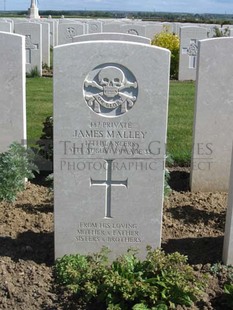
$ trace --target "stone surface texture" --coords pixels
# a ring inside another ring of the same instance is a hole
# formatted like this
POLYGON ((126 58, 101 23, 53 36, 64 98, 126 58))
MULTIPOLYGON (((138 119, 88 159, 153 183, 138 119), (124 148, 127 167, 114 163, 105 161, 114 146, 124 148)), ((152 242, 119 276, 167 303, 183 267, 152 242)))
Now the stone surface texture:
POLYGON ((126 42, 90 41, 92 42, 75 43, 54 48, 54 159, 55 203, 55 256, 59 257, 71 253, 92 253, 100 250, 103 245, 109 247, 113 257, 125 252, 130 247, 138 248, 141 257, 145 257, 145 249, 148 244, 159 248, 161 240, 165 144, 166 139, 170 52, 168 50, 137 43, 126 42))
POLYGON ((0 122, 0 153, 6 151, 11 143, 16 142, 20 143, 24 140, 26 140, 26 111, 25 88, 25 38, 19 35, 2 32, 0 32, 0 47, 1 63, 0 86, 1 99, 0 100, 1 111, 0 122))
POLYGON ((233 133, 233 92, 232 88, 233 82, 233 77, 232 73, 233 67, 233 56, 232 52, 233 46, 233 38, 217 38, 199 41, 199 53, 196 92, 195 115, 193 133, 193 145, 191 183, 191 187, 192 191, 228 191, 233 133))

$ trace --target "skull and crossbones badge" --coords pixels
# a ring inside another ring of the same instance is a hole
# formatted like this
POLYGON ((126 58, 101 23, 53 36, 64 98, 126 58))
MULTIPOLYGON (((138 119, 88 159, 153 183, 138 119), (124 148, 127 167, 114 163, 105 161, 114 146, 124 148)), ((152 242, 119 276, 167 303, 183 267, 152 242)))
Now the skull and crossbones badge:
POLYGON ((138 84, 133 74, 126 68, 120 65, 114 64, 107 64, 99 66, 89 73, 84 82, 84 97, 87 104, 94 112, 102 116, 109 117, 115 117, 123 114, 130 110, 134 105, 137 99, 138 89, 138 84))

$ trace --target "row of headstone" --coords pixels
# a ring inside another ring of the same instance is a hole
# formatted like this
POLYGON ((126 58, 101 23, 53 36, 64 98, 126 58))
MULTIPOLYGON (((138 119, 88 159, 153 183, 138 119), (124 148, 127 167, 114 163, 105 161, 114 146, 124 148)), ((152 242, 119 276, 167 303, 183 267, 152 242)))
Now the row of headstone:
POLYGON ((126 33, 138 35, 147 37, 152 39, 156 33, 160 33, 162 31, 166 29, 166 31, 180 35, 180 28, 185 26, 194 27, 194 28, 199 27, 206 28, 208 38, 214 37, 216 27, 220 29, 223 33, 226 28, 229 28, 226 34, 230 35, 232 26, 230 25, 224 25, 221 29, 220 25, 206 24, 192 24, 160 22, 144 22, 139 20, 135 21, 125 19, 121 20, 98 20, 76 19, 54 19, 50 18, 32 19, 29 20, 25 18, 14 18, 10 20, 1 19, 1 23, 6 24, 11 23, 13 28, 15 23, 20 22, 24 22, 33 21, 40 22, 42 21, 50 24, 53 29, 51 32, 51 41, 56 41, 54 45, 58 45, 58 33, 60 27, 62 32, 64 31, 63 27, 59 26, 63 24, 68 26, 67 27, 68 33, 74 36, 82 32, 81 34, 87 34, 105 32, 109 32, 126 33), (84 26, 76 32, 76 26, 74 28, 73 34, 68 28, 74 25, 84 26), (54 40, 54 35, 56 37, 54 40))
POLYGON ((46 65, 50 68, 50 25, 49 23, 36 20, 30 22, 23 20, 19 19, 15 19, 14 22, 4 21, 0 21, 0 31, 19 34, 24 35, 26 40, 26 46, 25 50, 26 54, 26 72, 30 73, 36 66, 40 75, 42 75, 42 64, 46 65))
MULTIPOLYGON (((99 250, 104 244, 114 251, 113 256, 119 255, 131 246, 139 248, 141 257, 145 255, 146 244, 160 247, 165 149, 166 140, 169 69, 169 51, 137 41, 140 37, 133 36, 136 41, 122 40, 119 33, 114 40, 88 41, 83 38, 81 42, 57 47, 54 51, 54 141, 55 215, 56 257, 75 252, 88 253, 99 250)), ((233 94, 231 87, 233 80, 231 73, 233 38, 199 40, 199 46, 195 113, 191 184, 192 191, 229 191, 230 168, 233 132, 232 121, 233 94)), ((1 151, 5 151, 12 141, 20 142, 26 139, 25 94, 25 36, 0 32, 0 45, 2 58, 1 85, 1 151)), ((228 263, 232 263, 233 252, 232 227, 232 199, 233 191, 231 183, 229 194, 229 201, 224 248, 224 260, 228 263)), ((31 24, 32 28, 38 28, 38 24, 31 24)))
MULTIPOLYGON (((42 70, 42 63, 50 66, 50 45, 53 46, 71 43, 76 41, 75 37, 89 34, 90 35, 96 33, 119 33, 130 34, 151 39, 153 38, 155 34, 165 30, 169 32, 173 32, 180 36, 179 74, 178 79, 183 81, 188 80, 196 80, 197 59, 198 49, 198 41, 214 35, 213 29, 218 25, 195 25, 191 24, 187 26, 180 23, 153 23, 149 24, 141 21, 139 22, 125 21, 121 22, 117 21, 84 20, 68 19, 53 20, 51 18, 42 20, 34 19, 29 22, 35 22, 42 25, 42 29, 41 42, 35 42, 30 45, 32 48, 27 50, 27 54, 34 54, 33 59, 37 59, 36 63, 27 63, 27 68, 36 67, 40 62, 39 71, 41 74, 42 70), (40 54, 36 49, 35 46, 42 50, 42 62, 39 56, 35 56, 40 54)), ((29 20, 23 19, 14 19, 14 22, 7 20, 0 22, 0 31, 2 26, 2 28, 17 33, 17 24, 21 23, 25 24, 26 35, 30 36, 29 26, 26 26, 29 20)), ((28 57, 27 56, 27 60, 32 59, 28 57)))
POLYGON ((37 67, 40 77, 42 74, 42 26, 41 24, 33 23, 19 23, 15 25, 15 32, 17 33, 25 36, 26 62, 26 72, 29 73, 36 67, 37 67))

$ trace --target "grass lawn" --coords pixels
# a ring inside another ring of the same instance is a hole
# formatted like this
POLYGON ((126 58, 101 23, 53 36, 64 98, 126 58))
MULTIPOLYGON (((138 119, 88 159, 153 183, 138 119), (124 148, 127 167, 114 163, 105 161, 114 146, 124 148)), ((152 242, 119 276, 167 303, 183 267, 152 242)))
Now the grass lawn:
MULTIPOLYGON (((168 140, 167 151, 173 158, 176 164, 183 165, 189 165, 191 156, 192 137, 193 115, 194 106, 195 86, 195 82, 185 82, 171 81, 170 86, 169 111, 168 126, 168 140)), ((31 145, 38 140, 41 135, 44 121, 46 117, 52 115, 52 84, 53 78, 27 78, 27 126, 29 145, 31 145)))
POLYGON ((37 78, 27 78, 26 90, 27 98, 27 125, 28 145, 32 145, 38 140, 41 135, 43 126, 43 122, 44 122, 47 116, 51 116, 53 112, 53 97, 52 93, 53 83, 53 78, 37 78))
POLYGON ((192 133, 194 113, 195 86, 195 82, 185 82, 171 81, 170 86, 169 110, 168 125, 167 151, 172 157, 177 164, 182 165, 188 165, 190 164, 192 145, 192 133))

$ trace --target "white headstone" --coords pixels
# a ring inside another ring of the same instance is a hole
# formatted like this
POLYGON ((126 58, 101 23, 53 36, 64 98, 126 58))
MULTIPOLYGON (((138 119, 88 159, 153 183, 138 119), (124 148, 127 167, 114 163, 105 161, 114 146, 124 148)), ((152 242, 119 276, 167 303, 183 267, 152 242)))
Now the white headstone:
POLYGON ((23 139, 26 142, 26 111, 25 88, 25 38, 19 35, 1 32, 0 33, 0 50, 1 60, 0 83, 0 91, 1 95, 0 104, 0 109, 1 113, 0 118, 0 153, 6 151, 11 143, 16 142, 21 143, 23 139))
POLYGON ((180 23, 173 23, 173 33, 179 36, 180 36, 180 29, 182 26, 182 24, 180 23))
POLYGON ((161 24, 150 24, 145 26, 145 36, 151 39, 153 39, 155 35, 163 31, 164 29, 162 22, 161 24))
POLYGON ((12 23, 8 22, 0 21, 0 31, 3 32, 12 32, 12 23))
POLYGON ((178 79, 181 80, 196 80, 197 59, 198 51, 198 41, 207 38, 207 30, 206 28, 196 27, 190 27, 186 26, 188 27, 181 27, 180 30, 180 45, 179 68, 178 79))
POLYGON ((220 29, 221 28, 220 25, 215 24, 217 25, 211 24, 213 25, 208 25, 204 26, 204 25, 201 27, 206 27, 207 29, 207 34, 208 38, 211 38, 216 37, 216 30, 215 30, 216 28, 220 29))
POLYGON ((58 45, 67 44, 72 42, 73 37, 84 34, 85 25, 78 23, 60 23, 58 26, 58 45))
POLYGON ((233 135, 233 91, 232 87, 233 83, 233 38, 217 38, 213 39, 208 39, 200 41, 199 48, 198 70, 197 74, 195 116, 193 134, 193 141, 194 145, 192 159, 191 187, 192 191, 227 191, 228 187, 233 135))
POLYGON ((55 256, 60 257, 66 254, 79 252, 83 254, 92 253, 100 250, 103 245, 113 251, 112 256, 116 256, 124 252, 130 247, 139 248, 140 257, 145 257, 145 249, 148 244, 159 248, 161 239, 164 168, 168 97, 170 51, 146 44, 114 41, 92 41, 59 46, 54 49, 54 178, 55 210, 55 256))
POLYGON ((128 34, 141 36, 146 37, 146 26, 137 24, 124 24, 126 25, 121 25, 120 30, 120 32, 124 33, 128 33, 128 34))
POLYGON ((112 32, 117 33, 121 32, 120 28, 121 24, 120 22, 113 22, 109 23, 103 24, 103 32, 112 32))
POLYGON ((37 67, 40 75, 42 75, 42 26, 41 24, 33 23, 18 23, 20 24, 15 24, 15 32, 22 35, 25 35, 26 58, 26 72, 29 73, 36 67, 37 67))
POLYGON ((56 20, 53 20, 48 18, 46 21, 46 23, 49 23, 50 27, 50 43, 51 47, 53 47, 57 45, 57 42, 55 36, 56 38, 57 32, 57 24, 58 24, 56 20))
POLYGON ((46 22, 39 22, 36 20, 32 22, 34 22, 38 23, 42 25, 42 64, 46 64, 49 68, 50 66, 50 24, 46 22))
POLYGON ((87 29, 86 27, 86 32, 87 34, 98 33, 102 32, 103 26, 102 27, 103 23, 101 21, 97 21, 93 20, 94 21, 88 21, 86 25, 87 29))
POLYGON ((42 63, 48 65, 46 66, 50 67, 50 24, 46 22, 41 22, 42 28, 42 63))
POLYGON ((231 169, 228 196, 228 204, 226 217, 225 230, 224 240, 223 251, 223 260, 224 264, 229 265, 233 265, 233 148, 232 150, 231 169))
POLYGON ((149 38, 138 36, 127 34, 119 33, 115 33, 112 32, 108 33, 104 33, 90 34, 73 37, 73 42, 78 42, 102 40, 107 40, 124 41, 139 42, 137 43, 151 44, 151 40, 149 38))

